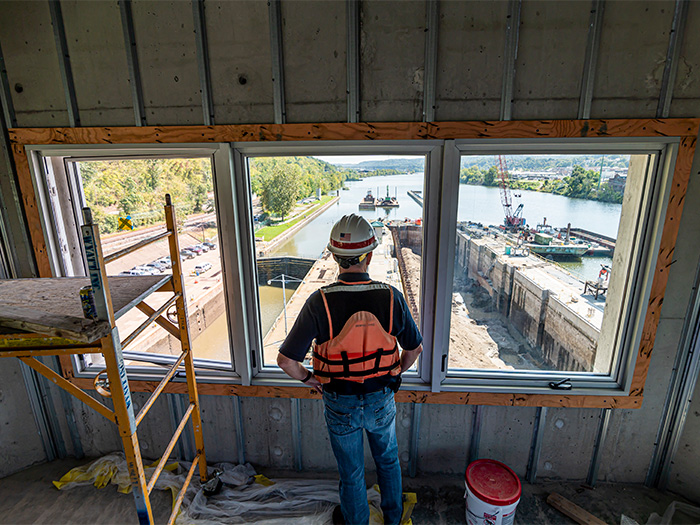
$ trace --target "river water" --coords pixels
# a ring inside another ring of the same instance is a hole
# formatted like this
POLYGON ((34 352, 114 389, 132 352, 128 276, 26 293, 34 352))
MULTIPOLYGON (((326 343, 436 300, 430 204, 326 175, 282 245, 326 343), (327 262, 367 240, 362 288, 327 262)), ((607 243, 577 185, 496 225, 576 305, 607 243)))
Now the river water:
MULTIPOLYGON (((373 177, 358 181, 349 181, 345 183, 347 189, 339 192, 340 200, 303 228, 292 238, 275 249, 271 255, 284 255, 317 258, 325 248, 332 225, 345 214, 354 213, 361 215, 370 221, 382 217, 390 219, 419 218, 423 213, 422 208, 405 193, 409 190, 423 190, 423 173, 373 177), (358 210, 358 204, 370 189, 376 198, 387 195, 387 185, 390 196, 396 196, 401 206, 394 209, 358 210)), ((621 208, 619 204, 604 203, 524 190, 516 190, 522 197, 514 199, 514 207, 523 202, 523 211, 529 225, 534 226, 546 219, 548 224, 558 227, 564 227, 569 223, 573 226, 616 238, 621 208)), ((480 222, 486 225, 503 223, 503 209, 501 205, 499 188, 467 185, 459 185, 458 220, 480 222)), ((282 290, 276 287, 259 286, 263 335, 283 310, 282 290)), ((580 261, 559 263, 580 279, 593 279, 597 277, 601 264, 611 264, 611 258, 595 258, 585 257, 580 261)), ((292 296, 288 292, 287 301, 292 296)))

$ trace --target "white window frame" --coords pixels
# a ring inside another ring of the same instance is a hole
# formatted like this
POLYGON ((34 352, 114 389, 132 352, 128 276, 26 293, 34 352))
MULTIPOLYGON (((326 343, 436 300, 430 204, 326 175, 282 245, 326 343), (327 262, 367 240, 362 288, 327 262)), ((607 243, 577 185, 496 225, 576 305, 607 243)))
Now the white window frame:
MULTIPOLYGON (((238 208, 237 225, 237 238, 241 240, 240 266, 243 271, 239 276, 240 290, 236 293, 245 302, 244 315, 237 327, 239 333, 245 334, 246 344, 238 347, 247 349, 247 355, 240 355, 240 359, 249 369, 241 371, 242 385, 277 386, 298 386, 299 382, 291 379, 277 366, 263 366, 262 343, 257 286, 257 273, 255 269, 255 252, 250 183, 247 167, 249 158, 255 157, 356 155, 413 155, 425 157, 424 194, 426 199, 439 194, 442 181, 443 141, 322 141, 271 143, 233 143, 233 171, 235 182, 235 199, 238 208)), ((438 206, 431 209, 424 208, 423 257, 421 287, 421 332, 424 338, 424 353, 417 371, 405 374, 404 385, 417 390, 427 390, 432 366, 427 356, 431 355, 432 329, 435 325, 432 306, 435 302, 434 287, 426 286, 427 282, 434 282, 436 269, 438 206)))
MULTIPOLYGON (((221 198, 220 195, 231 195, 230 149, 228 143, 208 144, 188 144, 150 145, 87 145, 73 146, 57 145, 27 146, 33 185, 41 211, 42 225, 49 253, 53 275, 57 277, 85 275, 86 264, 71 264, 60 252, 59 244, 65 241, 64 229, 67 223, 56 215, 67 212, 65 208, 59 210, 52 204, 47 183, 47 175, 53 177, 53 173, 47 173, 47 166, 53 164, 53 169, 58 169, 61 160, 74 204, 74 216, 79 228, 82 221, 80 207, 85 206, 79 171, 75 164, 83 161, 143 159, 148 158, 211 158, 218 225, 229 224, 233 215, 231 199, 221 198)), ((128 366, 130 379, 148 381, 160 378, 178 357, 124 350, 126 360, 145 361, 164 365, 164 369, 135 365, 128 366)), ((236 362, 231 351, 231 363, 195 357, 198 378, 205 382, 216 383, 234 383, 239 377, 236 371, 236 362)), ((226 268, 226 262, 233 259, 226 252, 236 252, 235 239, 225 238, 221 234, 220 251, 222 262, 222 273, 225 290, 229 287, 227 276, 236 274, 226 268)), ((94 378, 102 367, 87 365, 82 355, 71 355, 74 372, 76 378, 94 378)), ((233 303, 225 293, 226 313, 231 320, 233 303)), ((235 346, 230 322, 228 328, 231 347, 235 346)))
MULTIPOLYGON (((59 260, 53 214, 47 195, 40 157, 70 157, 70 161, 120 157, 213 157, 215 191, 221 243, 221 252, 232 359, 232 366, 225 370, 211 370, 217 367, 201 359, 198 380, 202 382, 266 386, 304 386, 287 377, 278 367, 262 367, 262 339, 258 306, 250 184, 246 166, 248 157, 273 156, 387 155, 424 155, 426 159, 424 185, 423 260, 421 282, 421 329, 424 339, 424 350, 417 373, 406 375, 405 387, 413 390, 486 392, 493 393, 562 394, 548 386, 549 382, 569 377, 573 386, 565 395, 623 395, 629 393, 643 326, 680 138, 655 138, 509 139, 358 141, 325 141, 261 143, 79 145, 26 146, 54 276, 65 275, 65 269, 59 260), (571 152, 594 154, 652 154, 657 155, 640 255, 636 263, 634 294, 626 321, 620 327, 620 348, 616 353, 618 361, 612 374, 606 376, 583 372, 542 372, 473 370, 453 374, 446 371, 450 324, 450 305, 453 284, 460 162, 460 155, 566 154, 571 152)), ((129 367, 131 378, 149 380, 163 374, 153 368, 129 367)), ((94 377, 95 371, 75 367, 76 377, 94 377)), ((160 356, 167 362, 169 356, 160 356)))
POLYGON ((679 144, 679 138, 583 138, 579 139, 515 139, 457 140, 449 153, 459 158, 453 164, 460 166, 460 155, 596 154, 656 155, 655 166, 647 183, 652 195, 646 195, 646 209, 644 229, 637 242, 639 253, 631 274, 637 286, 630 286, 633 296, 623 298, 627 305, 624 319, 618 322, 617 348, 613 352, 615 361, 612 374, 596 374, 591 372, 466 370, 448 372, 447 367, 450 324, 450 308, 453 282, 459 185, 459 168, 445 174, 441 215, 441 263, 438 274, 444 285, 439 287, 436 317, 442 321, 436 331, 434 365, 441 367, 433 372, 433 377, 440 379, 432 384, 432 391, 461 391, 499 393, 587 395, 628 395, 630 390, 657 258, 679 144), (548 384, 569 378, 573 389, 564 391, 553 389, 548 384))

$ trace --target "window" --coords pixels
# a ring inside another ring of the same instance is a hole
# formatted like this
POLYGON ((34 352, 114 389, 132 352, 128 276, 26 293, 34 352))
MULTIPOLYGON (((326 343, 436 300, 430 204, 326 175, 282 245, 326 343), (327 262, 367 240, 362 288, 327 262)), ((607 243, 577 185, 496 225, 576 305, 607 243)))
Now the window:
POLYGON ((506 385, 518 392, 536 389, 568 389, 579 394, 596 389, 624 389, 639 334, 642 304, 651 284, 647 277, 655 256, 648 250, 658 226, 658 213, 670 180, 664 169, 665 146, 626 145, 615 148, 612 142, 571 141, 568 146, 526 147, 513 142, 512 147, 501 145, 479 151, 479 146, 458 143, 459 172, 450 174, 449 187, 453 189, 449 211, 442 218, 450 221, 450 231, 441 233, 445 240, 450 234, 450 282, 442 299, 444 319, 449 320, 442 346, 441 381, 446 389, 462 389, 466 384, 493 388, 506 385))
POLYGON ((605 313, 620 294, 617 290, 628 280, 628 273, 617 265, 627 258, 621 255, 613 267, 613 255, 618 241, 626 247, 630 231, 629 224, 618 234, 625 185, 640 187, 640 170, 648 159, 644 156, 606 155, 498 156, 491 157, 462 156, 450 333, 449 370, 515 370, 610 373, 613 355, 602 350, 611 334, 601 334, 605 313))
MULTIPOLYGON (((220 293, 225 306, 222 346, 229 351, 229 361, 207 355, 198 356, 200 381, 231 382, 264 387, 295 386, 275 365, 276 351, 308 294, 335 277, 335 267, 322 255, 332 223, 343 214, 357 211, 372 219, 385 218, 381 230, 384 261, 376 278, 394 283, 404 293, 424 335, 424 352, 415 370, 404 378, 408 389, 458 394, 470 392, 469 402, 536 402, 539 394, 586 396, 584 406, 603 406, 624 398, 627 406, 638 406, 650 348, 658 317, 656 303, 666 285, 662 269, 675 240, 675 224, 693 151, 696 121, 625 121, 626 128, 598 129, 596 138, 582 138, 591 128, 573 134, 548 123, 502 123, 493 131, 480 123, 452 123, 453 135, 481 138, 450 140, 401 140, 399 136, 426 136, 423 124, 404 124, 405 132, 388 124, 371 126, 372 141, 351 125, 335 124, 313 128, 321 139, 310 142, 279 141, 194 145, 29 146, 38 208, 50 262, 57 275, 79 275, 83 261, 74 234, 82 201, 99 197, 85 189, 88 169, 118 161, 157 159, 209 159, 213 185, 203 190, 215 208, 216 223, 181 235, 193 235, 197 245, 218 239, 217 259, 196 253, 188 261, 196 281, 212 279, 221 268, 220 293), (418 164, 397 174, 348 172, 339 156, 359 158, 400 157, 418 164), (401 205, 377 210, 376 197, 394 197, 401 205), (359 208, 364 200, 374 199, 374 210, 359 208), (324 135, 359 140, 325 141, 324 135), (530 138, 494 138, 506 135, 530 138)), ((196 128, 191 137, 247 139, 251 129, 226 126, 214 130, 196 128)), ((132 369, 152 376, 157 372, 133 358, 132 369)), ((133 219, 149 219, 150 207, 131 209, 133 219)), ((159 129, 159 141, 179 140, 182 135, 159 129)), ((118 271, 129 271, 150 261, 137 261, 118 271)), ((299 127, 289 127, 294 136, 303 136, 299 127)), ((260 137, 271 132, 260 126, 260 137)))
MULTIPOLYGON (((420 327, 423 253, 423 199, 427 177, 426 160, 433 147, 366 148, 360 153, 347 155, 340 144, 329 147, 304 148, 292 157, 274 146, 246 147, 238 148, 239 167, 244 183, 236 189, 245 195, 237 201, 246 203, 245 212, 240 220, 250 244, 248 264, 255 278, 244 292, 251 300, 245 311, 254 313, 248 318, 253 372, 263 379, 284 378, 275 361, 279 347, 294 323, 307 298, 320 287, 336 281, 338 265, 326 248, 332 225, 345 214, 356 213, 371 221, 380 243, 369 267, 370 278, 393 285, 403 293, 415 321, 420 327), (381 155, 377 150, 390 153, 398 150, 404 155, 381 155)), ((413 377, 417 378, 421 361, 414 365, 413 377)), ((305 362, 310 364, 310 351, 305 362)))
MULTIPOLYGON (((43 165, 47 208, 53 216, 53 232, 58 254, 55 260, 55 271, 60 275, 84 275, 86 270, 82 255, 78 227, 82 223, 81 208, 87 205, 99 227, 102 251, 107 261, 106 269, 109 276, 164 275, 171 273, 169 242, 163 239, 111 261, 109 257, 127 247, 165 231, 164 195, 169 192, 175 207, 193 354, 200 368, 223 371, 233 369, 221 252, 221 239, 214 186, 214 157, 196 152, 192 155, 121 155, 100 151, 93 155, 45 155, 38 164, 43 165)), ((134 371, 157 373, 180 352, 180 342, 156 324, 152 324, 132 341, 124 350, 127 365, 134 371)), ((116 321, 122 340, 148 318, 145 313, 134 307, 116 321)), ((78 358, 78 368, 88 374, 103 369, 103 357, 98 354, 89 354, 78 358)), ((154 293, 145 300, 155 310, 171 296, 166 293, 154 293)), ((165 315, 176 324, 177 315, 173 304, 165 315)))

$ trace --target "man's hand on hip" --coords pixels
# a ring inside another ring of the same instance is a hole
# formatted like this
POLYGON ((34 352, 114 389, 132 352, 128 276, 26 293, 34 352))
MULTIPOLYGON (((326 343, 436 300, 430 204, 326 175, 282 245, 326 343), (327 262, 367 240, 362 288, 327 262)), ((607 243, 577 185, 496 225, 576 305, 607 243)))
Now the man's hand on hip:
POLYGON ((321 394, 323 393, 323 387, 319 380, 314 376, 312 376, 309 380, 304 383, 306 385, 316 390, 317 391, 321 394))
POLYGON ((310 371, 299 362, 289 358, 278 352, 277 362, 280 367, 285 371, 285 373, 294 379, 304 382, 304 384, 314 389, 320 393, 323 393, 323 387, 319 380, 313 375, 309 376, 310 371))

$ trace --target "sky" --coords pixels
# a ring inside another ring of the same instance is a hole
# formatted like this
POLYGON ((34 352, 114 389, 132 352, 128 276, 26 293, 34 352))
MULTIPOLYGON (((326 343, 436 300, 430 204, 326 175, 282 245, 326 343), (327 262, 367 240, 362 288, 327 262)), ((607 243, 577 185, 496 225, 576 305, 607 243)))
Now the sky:
POLYGON ((356 155, 348 156, 338 155, 336 156, 314 156, 314 158, 333 164, 357 164, 361 162, 371 160, 375 161, 379 160, 400 159, 411 159, 420 157, 420 155, 356 155))

